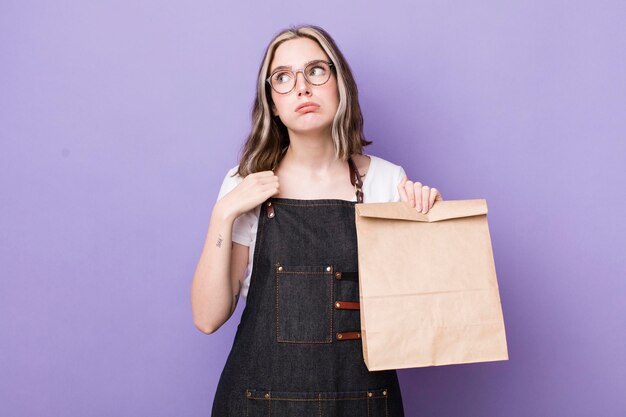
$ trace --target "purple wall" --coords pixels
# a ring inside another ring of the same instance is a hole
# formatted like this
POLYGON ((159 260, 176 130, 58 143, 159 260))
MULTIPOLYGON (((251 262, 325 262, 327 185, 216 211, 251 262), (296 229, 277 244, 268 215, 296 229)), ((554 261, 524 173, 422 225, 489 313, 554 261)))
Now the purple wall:
POLYGON ((411 178, 439 188, 446 199, 486 198, 509 346, 510 361, 400 370, 407 416, 455 417, 626 416, 626 292, 624 163, 626 156, 626 5, 623 1, 366 2, 257 2, 77 1, 56 2, 4 0, 0 5, 0 416, 154 416, 206 416, 242 310, 214 335, 205 336, 193 327, 189 298, 190 284, 219 186, 227 169, 233 166, 248 125, 256 74, 265 45, 277 30, 295 22, 320 24, 333 35, 348 58, 359 84, 368 137, 376 143, 365 151, 403 165, 411 178))

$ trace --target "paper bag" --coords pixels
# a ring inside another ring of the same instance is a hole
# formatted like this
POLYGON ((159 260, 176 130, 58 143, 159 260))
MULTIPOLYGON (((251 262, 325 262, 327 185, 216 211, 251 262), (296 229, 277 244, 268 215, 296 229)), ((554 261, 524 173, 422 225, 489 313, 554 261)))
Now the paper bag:
POLYGON ((487 207, 485 199, 473 200, 437 201, 427 214, 420 213, 405 202, 356 204, 355 209, 358 249, 361 333, 364 359, 369 371, 489 361, 508 360, 508 355, 503 317, 487 219, 487 207))

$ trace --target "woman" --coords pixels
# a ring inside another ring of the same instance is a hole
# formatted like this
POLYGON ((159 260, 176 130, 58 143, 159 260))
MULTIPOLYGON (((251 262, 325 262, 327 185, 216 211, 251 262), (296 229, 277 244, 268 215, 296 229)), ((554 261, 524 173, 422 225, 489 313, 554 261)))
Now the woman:
POLYGON ((240 293, 248 297, 231 351, 219 382, 213 406, 213 416, 404 416, 396 371, 369 372, 364 364, 360 334, 357 256, 354 204, 360 202, 405 201, 425 214, 441 196, 436 189, 408 180, 402 167, 371 155, 364 155, 361 148, 371 143, 363 138, 361 114, 354 80, 347 62, 328 33, 316 26, 301 26, 280 32, 269 44, 259 72, 257 94, 253 110, 253 126, 239 164, 228 172, 213 210, 205 244, 192 284, 192 304, 195 325, 207 335, 215 331, 233 314, 240 293))

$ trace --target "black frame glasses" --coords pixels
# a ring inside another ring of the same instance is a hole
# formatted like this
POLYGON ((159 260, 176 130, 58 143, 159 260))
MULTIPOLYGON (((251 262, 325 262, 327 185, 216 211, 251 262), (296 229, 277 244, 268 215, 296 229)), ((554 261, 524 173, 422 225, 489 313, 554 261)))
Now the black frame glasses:
POLYGON ((296 70, 292 70, 287 68, 279 68, 274 71, 270 75, 266 80, 274 91, 279 94, 287 94, 294 90, 296 86, 297 82, 297 76, 300 71, 303 75, 304 79, 311 85, 319 86, 325 84, 330 79, 334 65, 332 62, 324 60, 315 60, 306 63, 304 67, 296 70), (329 73, 328 78, 324 81, 320 83, 315 83, 310 81, 306 74, 306 69, 314 65, 320 63, 326 63, 329 67, 329 73), (278 91, 275 87, 271 82, 272 78, 275 74, 281 72, 286 72, 291 74, 293 78, 293 85, 288 91, 284 92, 278 91))

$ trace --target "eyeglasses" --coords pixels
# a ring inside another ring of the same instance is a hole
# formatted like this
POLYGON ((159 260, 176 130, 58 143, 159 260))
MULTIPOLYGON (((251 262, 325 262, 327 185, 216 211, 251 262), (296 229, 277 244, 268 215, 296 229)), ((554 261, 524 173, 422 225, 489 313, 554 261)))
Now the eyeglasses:
POLYGON ((283 68, 278 69, 271 74, 266 80, 277 93, 282 94, 286 94, 292 91, 295 88, 298 71, 302 73, 306 81, 313 85, 317 86, 325 84, 330 79, 331 71, 331 67, 335 65, 331 62, 322 60, 316 60, 306 64, 304 68, 293 71, 289 69, 283 68))

